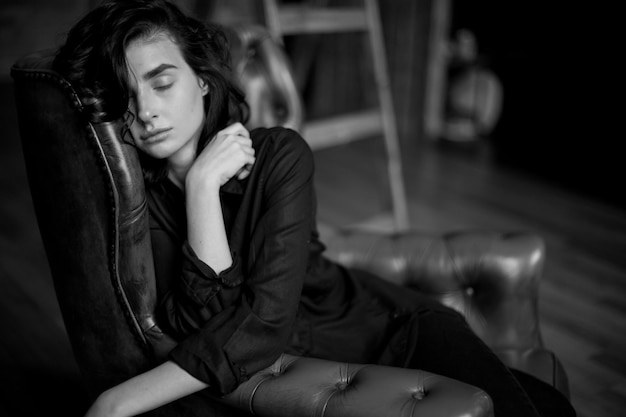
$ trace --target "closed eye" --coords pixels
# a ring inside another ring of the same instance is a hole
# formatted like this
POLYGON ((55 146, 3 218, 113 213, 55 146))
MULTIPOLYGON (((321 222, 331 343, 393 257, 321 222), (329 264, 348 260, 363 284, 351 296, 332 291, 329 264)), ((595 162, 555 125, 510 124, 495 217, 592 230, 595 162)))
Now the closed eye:
POLYGON ((172 83, 160 86, 157 86, 153 88, 157 91, 163 91, 167 90, 172 87, 173 83, 172 83))

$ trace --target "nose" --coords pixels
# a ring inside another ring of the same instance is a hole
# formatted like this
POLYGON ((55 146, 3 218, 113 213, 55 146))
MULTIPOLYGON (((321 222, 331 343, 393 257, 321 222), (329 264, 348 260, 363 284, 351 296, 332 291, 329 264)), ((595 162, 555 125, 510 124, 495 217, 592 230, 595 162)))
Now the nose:
POLYGON ((155 104, 153 100, 151 100, 148 94, 138 92, 136 98, 136 105, 137 117, 145 124, 151 123, 154 119, 158 117, 158 113, 155 104))

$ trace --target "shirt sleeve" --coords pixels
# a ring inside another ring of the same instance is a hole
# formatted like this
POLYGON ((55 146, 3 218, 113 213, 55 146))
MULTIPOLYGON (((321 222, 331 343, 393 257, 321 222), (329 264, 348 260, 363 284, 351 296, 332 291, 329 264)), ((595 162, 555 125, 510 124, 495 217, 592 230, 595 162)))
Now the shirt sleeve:
POLYGON ((233 266, 218 274, 196 257, 188 243, 183 246, 183 263, 178 295, 170 300, 171 315, 180 321, 179 326, 191 326, 182 330, 191 332, 169 353, 171 359, 197 378, 208 383, 216 394, 223 395, 233 390, 251 375, 273 363, 285 349, 290 339, 299 303, 306 270, 313 217, 313 158, 309 147, 297 133, 284 129, 271 131, 271 148, 257 162, 261 177, 253 183, 255 190, 245 192, 255 194, 245 222, 252 231, 241 234, 249 241, 245 244, 246 254, 233 253, 233 266), (182 306, 181 300, 185 300, 189 305, 182 306))

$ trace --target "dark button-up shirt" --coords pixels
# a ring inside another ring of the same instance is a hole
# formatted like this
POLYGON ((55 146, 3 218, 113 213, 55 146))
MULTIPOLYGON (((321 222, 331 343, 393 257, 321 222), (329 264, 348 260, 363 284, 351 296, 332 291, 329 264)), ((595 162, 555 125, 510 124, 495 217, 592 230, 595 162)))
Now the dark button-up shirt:
POLYGON ((170 358, 195 377, 209 383, 218 394, 228 393, 252 374, 270 365, 284 352, 355 361, 369 360, 373 351, 378 351, 389 313, 369 296, 355 296, 363 290, 348 271, 324 258, 315 223, 315 199, 313 185, 314 162, 310 148, 298 134, 288 128, 256 129, 251 134, 256 154, 256 161, 249 177, 242 181, 232 179, 219 190, 224 220, 233 260, 232 266, 218 275, 196 256, 186 240, 185 198, 182 191, 168 181, 148 186, 151 221, 151 231, 159 297, 158 316, 163 327, 179 339, 179 344, 170 352, 170 358))

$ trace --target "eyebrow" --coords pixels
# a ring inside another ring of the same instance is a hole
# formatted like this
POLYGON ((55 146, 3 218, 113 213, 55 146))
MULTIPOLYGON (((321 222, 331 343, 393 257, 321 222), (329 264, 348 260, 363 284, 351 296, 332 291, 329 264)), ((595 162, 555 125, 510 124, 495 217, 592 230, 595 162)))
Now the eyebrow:
POLYGON ((161 73, 167 70, 172 68, 176 69, 177 68, 175 65, 169 64, 162 64, 157 67, 149 71, 142 76, 143 79, 147 81, 148 80, 153 78, 157 76, 161 73))

